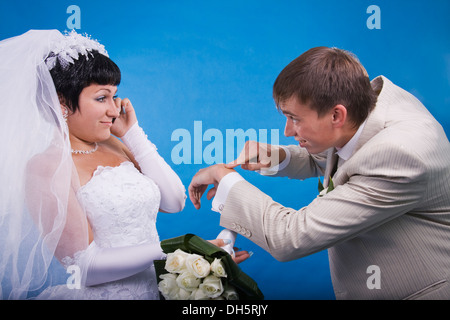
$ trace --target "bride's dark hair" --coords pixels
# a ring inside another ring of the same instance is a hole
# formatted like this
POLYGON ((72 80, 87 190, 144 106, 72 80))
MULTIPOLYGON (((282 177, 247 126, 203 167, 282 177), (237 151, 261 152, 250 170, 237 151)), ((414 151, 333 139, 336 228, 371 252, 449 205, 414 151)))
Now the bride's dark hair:
POLYGON ((58 59, 55 66, 50 72, 55 85, 56 90, 61 103, 63 103, 70 108, 72 112, 76 112, 79 108, 78 100, 81 93, 84 88, 92 84, 119 86, 121 79, 121 73, 119 67, 108 57, 94 50, 87 56, 80 54, 78 60, 73 60, 75 61, 67 66, 62 66, 58 59))

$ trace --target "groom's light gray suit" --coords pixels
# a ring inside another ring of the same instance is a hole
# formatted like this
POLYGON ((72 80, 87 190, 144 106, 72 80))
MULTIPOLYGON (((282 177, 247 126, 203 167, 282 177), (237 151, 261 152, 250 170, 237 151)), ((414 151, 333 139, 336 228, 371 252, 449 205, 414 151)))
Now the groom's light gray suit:
MULTIPOLYGON (((333 286, 337 299, 412 299, 417 298, 450 299, 450 144, 441 126, 417 99, 385 78, 379 77, 371 82, 375 88, 381 89, 376 107, 369 116, 354 152, 332 177, 336 189, 322 197, 318 197, 309 205, 299 210, 284 207, 246 181, 237 182, 230 191, 221 214, 221 225, 229 229, 238 231, 281 261, 293 260, 328 248, 333 286), (371 274, 370 266, 378 266, 380 290, 366 285, 371 274)), ((288 146, 292 157, 288 166, 277 175, 303 179, 324 174, 325 186, 337 160, 336 150, 329 150, 326 155, 312 156, 298 146, 288 146)))

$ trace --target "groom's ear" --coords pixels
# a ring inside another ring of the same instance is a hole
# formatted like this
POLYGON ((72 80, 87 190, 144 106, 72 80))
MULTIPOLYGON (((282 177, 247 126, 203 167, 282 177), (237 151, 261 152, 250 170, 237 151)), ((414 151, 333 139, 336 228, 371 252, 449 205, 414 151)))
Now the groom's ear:
POLYGON ((333 127, 338 128, 342 127, 345 123, 347 119, 347 110, 345 106, 340 104, 338 104, 332 109, 331 118, 331 122, 332 120, 333 127))

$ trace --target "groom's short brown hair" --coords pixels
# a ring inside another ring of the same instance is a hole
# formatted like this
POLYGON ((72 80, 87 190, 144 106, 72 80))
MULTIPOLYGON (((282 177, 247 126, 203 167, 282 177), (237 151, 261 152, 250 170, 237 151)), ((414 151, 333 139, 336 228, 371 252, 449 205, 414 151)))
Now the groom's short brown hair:
POLYGON ((307 51, 287 65, 278 76, 273 87, 273 95, 277 108, 292 97, 296 97, 300 103, 307 104, 321 116, 338 104, 345 105, 350 120, 357 127, 365 120, 376 103, 377 95, 371 86, 370 80, 366 71, 357 58, 349 52, 337 48, 317 47, 307 51))

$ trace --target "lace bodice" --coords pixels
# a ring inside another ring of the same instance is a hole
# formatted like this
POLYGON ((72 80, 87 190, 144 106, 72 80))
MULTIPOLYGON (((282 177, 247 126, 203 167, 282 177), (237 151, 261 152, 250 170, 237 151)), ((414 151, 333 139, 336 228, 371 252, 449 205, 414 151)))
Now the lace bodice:
POLYGON ((85 207, 89 221, 93 231, 95 244, 101 247, 114 247, 138 244, 144 242, 159 242, 156 226, 156 219, 159 208, 160 194, 158 187, 153 181, 140 173, 131 162, 124 162, 118 167, 98 167, 90 181, 79 190, 77 195, 80 201, 85 207))
MULTIPOLYGON (((98 167, 90 181, 78 190, 77 196, 80 202, 85 208, 94 236, 94 240, 86 250, 78 252, 73 259, 65 261, 67 265, 78 264, 78 259, 82 259, 98 248, 102 248, 128 246, 148 242, 154 243, 159 242, 159 238, 156 227, 156 219, 159 208, 161 195, 158 186, 149 178, 141 174, 131 162, 124 162, 116 167, 98 167)), ((70 290, 66 285, 62 285, 49 288, 39 295, 38 299, 86 299, 90 300, 105 299, 160 299, 154 267, 152 266, 147 269, 130 277, 120 280, 74 290, 70 290)))

